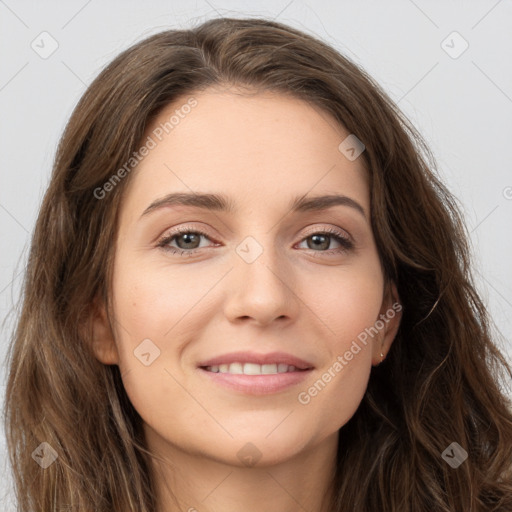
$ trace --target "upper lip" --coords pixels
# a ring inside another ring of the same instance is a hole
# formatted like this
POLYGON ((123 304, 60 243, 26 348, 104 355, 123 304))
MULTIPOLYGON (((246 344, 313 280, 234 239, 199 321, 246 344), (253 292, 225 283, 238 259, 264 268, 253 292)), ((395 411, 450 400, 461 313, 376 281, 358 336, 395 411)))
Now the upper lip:
POLYGON ((266 364, 286 364, 303 370, 313 368, 312 364, 302 359, 287 353, 281 352, 273 352, 264 354, 260 354, 252 352, 234 352, 225 354, 203 361, 198 364, 199 367, 216 366, 223 364, 229 364, 237 362, 243 363, 266 364))

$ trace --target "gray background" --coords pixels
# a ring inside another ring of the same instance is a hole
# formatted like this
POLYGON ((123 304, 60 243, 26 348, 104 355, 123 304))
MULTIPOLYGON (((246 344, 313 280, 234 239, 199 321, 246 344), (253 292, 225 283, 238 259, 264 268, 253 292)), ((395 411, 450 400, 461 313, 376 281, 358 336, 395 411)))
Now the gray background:
MULTIPOLYGON (((429 1, 424 0, 368 1, 285 0, 281 1, 125 1, 102 2, 98 0, 46 1, 0 0, 0 241, 0 316, 3 323, 0 335, 0 356, 3 360, 13 325, 15 307, 31 234, 41 199, 48 181, 56 145, 71 111, 87 86, 100 70, 122 50, 146 36, 168 28, 184 28, 216 16, 260 16, 271 17, 318 36, 363 66, 389 93, 425 137, 437 158, 442 178, 459 199, 471 236, 478 287, 504 339, 499 344, 512 362, 512 240, 510 228, 512 217, 512 171, 509 153, 512 141, 512 1, 429 1), (58 44, 56 51, 48 56, 53 44, 58 44)), ((3 431, 0 436, 0 509, 7 511, 14 510, 3 431)), ((0 397, 4 397, 6 370, 0 365, 0 397)))

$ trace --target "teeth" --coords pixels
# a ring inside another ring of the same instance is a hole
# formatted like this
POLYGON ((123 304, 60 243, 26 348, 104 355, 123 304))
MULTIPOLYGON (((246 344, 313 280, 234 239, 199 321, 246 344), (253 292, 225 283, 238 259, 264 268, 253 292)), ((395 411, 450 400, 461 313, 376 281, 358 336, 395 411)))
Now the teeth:
POLYGON ((229 364, 224 364, 206 367, 206 370, 211 372, 218 373, 243 374, 248 375, 265 375, 281 373, 292 372, 297 370, 295 366, 281 363, 279 364, 267 364, 261 365, 253 363, 244 363, 236 362, 229 364))
POLYGON ((243 369, 244 374, 249 375, 259 375, 263 373, 263 369, 261 365, 256 364, 252 363, 245 363, 243 369))
POLYGON ((228 371, 229 373, 238 374, 242 374, 244 373, 243 369, 243 365, 240 363, 234 363, 228 366, 228 371))
MULTIPOLYGON (((274 374, 278 372, 278 368, 277 364, 263 364, 265 365, 261 365, 261 373, 264 374, 274 374)), ((258 366, 260 365, 256 365, 254 366, 258 366)))

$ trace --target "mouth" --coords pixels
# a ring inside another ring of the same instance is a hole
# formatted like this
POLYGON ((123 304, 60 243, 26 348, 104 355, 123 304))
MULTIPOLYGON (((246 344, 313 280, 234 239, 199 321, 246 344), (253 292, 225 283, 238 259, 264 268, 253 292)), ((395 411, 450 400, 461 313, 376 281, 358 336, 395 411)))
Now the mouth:
POLYGON ((225 363, 219 365, 205 366, 199 367, 208 372, 216 373, 238 375, 271 375, 294 372, 300 372, 307 371, 311 368, 298 368, 293 365, 289 365, 285 363, 262 364, 252 363, 235 362, 230 364, 225 363))
POLYGON ((213 383, 226 389, 247 395, 261 395, 277 393, 296 386, 307 378, 315 368, 312 364, 304 360, 286 353, 257 354, 245 352, 228 354, 202 362, 197 366, 200 373, 209 383, 213 383))

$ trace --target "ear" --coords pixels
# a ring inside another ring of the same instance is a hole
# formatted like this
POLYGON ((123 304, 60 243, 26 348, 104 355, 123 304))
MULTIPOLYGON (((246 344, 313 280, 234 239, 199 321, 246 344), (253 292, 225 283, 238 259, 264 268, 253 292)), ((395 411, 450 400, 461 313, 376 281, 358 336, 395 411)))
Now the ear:
POLYGON ((386 284, 381 308, 378 319, 376 319, 375 326, 379 332, 373 339, 372 356, 372 366, 378 366, 386 357, 396 336, 400 323, 402 315, 402 307, 396 286, 394 282, 391 281, 386 284))
POLYGON ((108 365, 114 365, 119 363, 119 356, 113 333, 106 312, 105 305, 96 299, 93 304, 89 322, 90 322, 89 329, 90 335, 89 339, 90 343, 90 347, 95 357, 102 363, 108 365))

